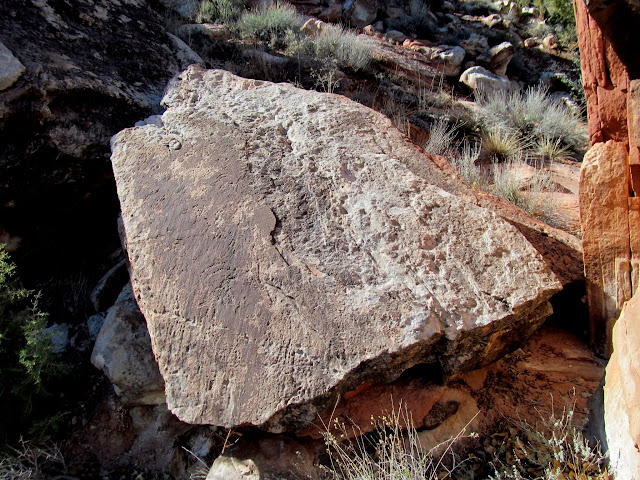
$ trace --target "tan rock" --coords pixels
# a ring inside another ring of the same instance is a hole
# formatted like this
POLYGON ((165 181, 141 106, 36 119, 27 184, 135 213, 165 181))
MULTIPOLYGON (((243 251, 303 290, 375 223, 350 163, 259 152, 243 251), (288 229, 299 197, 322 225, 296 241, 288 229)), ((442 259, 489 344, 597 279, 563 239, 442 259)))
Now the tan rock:
POLYGON ((487 92, 499 90, 508 90, 512 88, 512 84, 508 78, 495 74, 480 66, 474 66, 464 71, 460 77, 459 81, 474 91, 480 90, 487 92))
POLYGON ((617 275, 616 262, 629 261, 630 243, 629 238, 628 193, 628 172, 626 162, 627 152, 624 144, 610 141, 596 144, 586 153, 582 164, 580 182, 580 213, 582 225, 583 249, 592 338, 602 352, 607 338, 606 324, 618 317, 623 301, 628 299, 618 298, 618 284, 624 280, 617 275))
POLYGON ((513 57, 515 50, 513 45, 509 42, 504 42, 493 47, 483 54, 479 56, 476 60, 479 65, 485 67, 492 72, 501 76, 506 76, 506 71, 509 63, 513 57))
POLYGON ((605 427, 610 460, 616 478, 636 480, 640 478, 640 452, 637 447, 640 443, 640 357, 638 353, 640 346, 640 295, 636 294, 624 307, 613 329, 613 353, 606 368, 604 389, 605 427))
POLYGON ((548 33, 542 40, 542 44, 546 49, 553 50, 557 49, 559 45, 559 41, 556 35, 552 33, 548 33))
POLYGON ((169 409, 187 422, 223 425, 255 424, 274 431, 297 430, 309 424, 340 395, 365 382, 387 383, 418 363, 435 362, 447 377, 494 360, 538 328, 550 311, 547 301, 560 285, 525 237, 495 214, 463 200, 474 196, 464 186, 443 172, 420 149, 408 142, 386 117, 342 97, 236 77, 227 72, 191 67, 172 82, 164 100, 168 108, 162 117, 163 126, 151 125, 126 130, 114 137, 112 158, 118 189, 134 288, 149 326, 153 347, 165 381, 169 409))
POLYGON ((300 29, 303 32, 308 36, 312 37, 316 37, 320 35, 326 24, 322 21, 318 19, 314 18, 309 18, 300 29))

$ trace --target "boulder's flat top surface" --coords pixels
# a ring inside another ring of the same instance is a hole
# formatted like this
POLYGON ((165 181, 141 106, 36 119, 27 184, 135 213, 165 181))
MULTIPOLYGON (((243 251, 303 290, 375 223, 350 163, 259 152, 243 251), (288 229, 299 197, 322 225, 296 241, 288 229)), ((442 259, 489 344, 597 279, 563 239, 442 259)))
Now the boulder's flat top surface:
POLYGON ((363 381, 387 382, 418 362, 439 365, 448 375, 492 360, 536 329, 549 312, 547 300, 560 286, 539 255, 517 230, 491 212, 464 201, 469 191, 455 179, 447 176, 424 152, 406 140, 386 117, 343 97, 301 90, 289 85, 242 79, 227 72, 191 67, 173 80, 164 99, 168 108, 159 122, 121 132, 112 139, 112 160, 116 177, 134 289, 148 323, 154 349, 165 382, 169 409, 186 422, 225 425, 255 424, 278 431, 302 428, 315 419, 317 410, 363 381))

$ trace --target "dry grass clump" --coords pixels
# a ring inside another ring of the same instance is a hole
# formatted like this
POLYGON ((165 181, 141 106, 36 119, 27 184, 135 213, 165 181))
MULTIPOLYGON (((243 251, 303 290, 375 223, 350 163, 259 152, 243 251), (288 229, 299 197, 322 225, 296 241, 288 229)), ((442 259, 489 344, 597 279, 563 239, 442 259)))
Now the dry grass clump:
POLYGON ((559 101, 550 97, 546 89, 537 87, 527 89, 524 93, 517 91, 495 91, 483 94, 478 99, 479 107, 476 117, 484 132, 506 131, 520 137, 524 143, 529 145, 545 141, 570 149, 579 150, 586 145, 586 134, 577 115, 559 101))
POLYGON ((529 169, 527 163, 520 161, 508 161, 502 164, 495 164, 493 168, 493 182, 490 188, 490 192, 510 202, 535 216, 541 217, 549 213, 552 208, 547 197, 541 194, 554 191, 555 185, 548 170, 539 168, 529 169), (530 175, 525 174, 524 170, 532 170, 530 175))
POLYGON ((447 156, 449 154, 454 150, 453 145, 459 125, 452 125, 443 118, 438 118, 432 125, 430 130, 428 139, 422 146, 425 151, 439 155, 447 156))
POLYGON ((485 131, 482 136, 482 149, 486 156, 495 161, 510 161, 522 158, 526 149, 528 148, 528 144, 517 132, 500 127, 493 127, 485 131))
POLYGON ((55 473, 59 475, 56 478, 66 478, 66 467, 64 458, 58 446, 54 444, 46 445, 37 445, 21 440, 19 449, 12 448, 8 453, 0 454, 0 480, 36 480, 44 478, 51 478, 48 474, 55 473))
POLYGON ((457 457, 453 454, 452 447, 464 434, 464 430, 450 440, 427 451, 421 445, 417 430, 412 427, 413 423, 410 412, 402 407, 379 419, 371 419, 376 427, 374 435, 364 436, 358 431, 354 431, 354 440, 345 440, 349 437, 346 425, 334 421, 333 425, 339 433, 335 435, 325 428, 324 436, 331 463, 327 470, 331 478, 338 480, 438 480, 448 478, 458 466, 457 457), (451 460, 447 465, 445 458, 451 460))

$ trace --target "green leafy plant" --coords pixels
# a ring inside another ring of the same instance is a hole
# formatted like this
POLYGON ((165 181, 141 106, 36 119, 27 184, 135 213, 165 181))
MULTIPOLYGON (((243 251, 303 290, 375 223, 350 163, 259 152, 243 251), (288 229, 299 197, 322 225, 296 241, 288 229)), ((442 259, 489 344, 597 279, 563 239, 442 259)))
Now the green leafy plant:
POLYGON ((0 421, 0 431, 7 435, 22 433, 23 428, 29 430, 31 434, 36 434, 40 427, 47 425, 56 415, 54 411, 53 418, 47 408, 40 408, 49 396, 48 385, 51 380, 62 375, 65 371, 65 367, 53 352, 50 338, 43 334, 43 330, 46 326, 46 315, 38 307, 38 296, 31 291, 23 288, 15 278, 15 265, 10 260, 7 252, 0 247, 0 405, 6 413, 11 411, 11 415, 3 415, 0 421))

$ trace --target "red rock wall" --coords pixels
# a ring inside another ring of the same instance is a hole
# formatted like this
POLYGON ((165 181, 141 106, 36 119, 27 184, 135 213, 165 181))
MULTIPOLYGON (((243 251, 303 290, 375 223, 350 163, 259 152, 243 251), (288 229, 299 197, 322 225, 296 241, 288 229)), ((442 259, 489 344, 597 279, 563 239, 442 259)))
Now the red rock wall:
POLYGON ((637 54, 637 47, 640 43, 640 15, 623 0, 613 2, 574 0, 582 65, 583 78, 588 107, 590 147, 583 162, 580 183, 580 200, 585 272, 590 313, 592 341, 599 350, 608 356, 610 352, 610 330, 624 303, 629 300, 637 288, 639 275, 640 245, 640 144, 640 58, 637 54))

